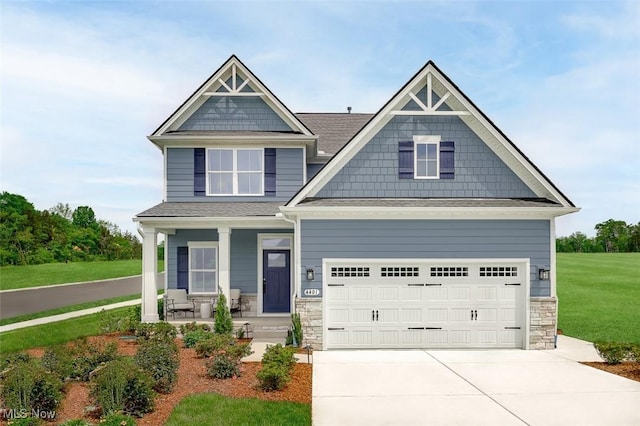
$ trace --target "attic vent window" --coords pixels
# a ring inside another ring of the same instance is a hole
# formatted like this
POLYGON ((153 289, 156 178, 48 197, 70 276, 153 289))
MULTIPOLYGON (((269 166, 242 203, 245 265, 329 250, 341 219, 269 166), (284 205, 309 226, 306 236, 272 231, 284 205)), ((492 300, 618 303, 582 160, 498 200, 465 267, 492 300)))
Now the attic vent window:
POLYGON ((419 267, 410 266, 408 267, 381 267, 381 277, 419 277, 419 267))
POLYGON ((480 267, 479 273, 480 277, 518 277, 518 267, 512 266, 486 266, 484 267, 480 267))
POLYGON ((357 267, 347 266, 345 267, 331 267, 331 277, 370 277, 370 267, 357 267))
POLYGON ((452 267, 446 266, 448 267, 430 267, 430 277, 468 277, 468 267, 458 267, 450 266, 452 267))

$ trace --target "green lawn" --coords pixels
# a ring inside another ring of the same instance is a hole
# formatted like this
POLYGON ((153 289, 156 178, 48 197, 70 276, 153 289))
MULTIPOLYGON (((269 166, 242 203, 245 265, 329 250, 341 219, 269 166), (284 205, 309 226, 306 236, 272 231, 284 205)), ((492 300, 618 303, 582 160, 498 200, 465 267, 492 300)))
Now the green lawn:
POLYGON ((640 342, 640 253, 599 253, 595 254, 569 253, 557 253, 557 289, 559 301, 559 328, 567 335, 589 341, 602 340, 640 342))
MULTIPOLYGON (((0 334, 0 354, 5 354, 24 350, 37 347, 45 347, 65 343, 83 337, 100 334, 100 323, 102 315, 99 313, 46 324, 5 332, 0 334)), ((108 311, 108 315, 123 316, 128 313, 131 307, 124 307, 108 311)))
POLYGON ((290 402, 268 401, 253 399, 240 399, 230 398, 211 393, 189 395, 181 401, 174 409, 166 424, 168 426, 203 426, 260 425, 311 425, 311 410, 310 405, 290 402))
MULTIPOLYGON (((19 266, 8 266, 0 267, 0 290, 5 290, 68 283, 89 281, 131 276, 141 274, 141 260, 124 260, 118 261, 74 262, 19 266)), ((159 271, 164 270, 163 261, 158 261, 159 271)))

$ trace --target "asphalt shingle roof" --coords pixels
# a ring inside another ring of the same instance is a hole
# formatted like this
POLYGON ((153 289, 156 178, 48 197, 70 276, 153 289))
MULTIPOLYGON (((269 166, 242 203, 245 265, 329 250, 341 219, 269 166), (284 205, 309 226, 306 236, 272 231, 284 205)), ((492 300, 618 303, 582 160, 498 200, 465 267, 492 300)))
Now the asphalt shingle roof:
POLYGON ((279 207, 285 203, 279 202, 163 202, 138 214, 137 217, 239 217, 262 216, 273 216, 279 212, 279 207))
POLYGON ((374 114, 356 113, 295 113, 297 118, 318 137, 318 149, 332 155, 338 152, 368 121, 372 118, 374 114))

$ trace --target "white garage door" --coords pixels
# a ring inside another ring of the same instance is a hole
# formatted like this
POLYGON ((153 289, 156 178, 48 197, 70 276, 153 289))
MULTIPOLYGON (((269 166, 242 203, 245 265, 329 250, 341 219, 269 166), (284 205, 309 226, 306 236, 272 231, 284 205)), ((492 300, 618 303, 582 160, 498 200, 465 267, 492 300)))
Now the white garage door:
POLYGON ((454 263, 449 261, 423 260, 412 262, 384 262, 368 260, 324 262, 325 341, 327 349, 340 348, 523 348, 525 333, 525 295, 528 270, 526 262, 501 262, 477 260, 454 263))

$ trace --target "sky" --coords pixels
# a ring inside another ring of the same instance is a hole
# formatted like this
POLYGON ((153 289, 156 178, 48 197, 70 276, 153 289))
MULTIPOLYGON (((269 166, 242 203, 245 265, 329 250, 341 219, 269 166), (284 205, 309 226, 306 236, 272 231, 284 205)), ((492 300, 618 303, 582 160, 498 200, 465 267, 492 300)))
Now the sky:
POLYGON ((236 54, 293 112, 345 112, 348 105, 356 112, 375 112, 430 59, 582 210, 556 220, 558 237, 578 231, 594 236, 594 225, 612 218, 630 223, 640 222, 640 1, 298 1, 258 2, 236 1, 83 1, 4 1, 0 2, 0 190, 21 194, 41 210, 63 203, 92 206, 97 216, 135 234, 134 215, 162 201, 162 152, 146 139, 180 104, 232 54, 236 54))

